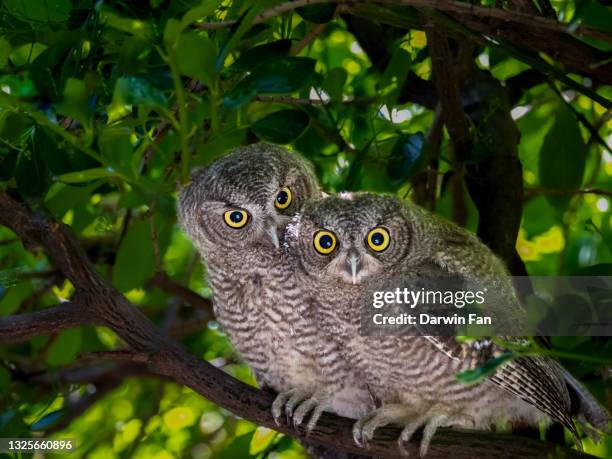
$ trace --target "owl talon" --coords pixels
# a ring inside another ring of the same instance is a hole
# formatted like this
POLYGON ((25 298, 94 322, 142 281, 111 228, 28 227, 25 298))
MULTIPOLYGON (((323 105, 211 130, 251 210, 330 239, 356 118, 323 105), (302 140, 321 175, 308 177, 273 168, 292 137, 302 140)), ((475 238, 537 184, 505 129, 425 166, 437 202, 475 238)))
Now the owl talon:
POLYGON ((364 448, 368 448, 368 443, 373 439, 375 432, 379 427, 392 423, 404 423, 409 416, 411 412, 405 405, 397 404, 389 404, 372 411, 368 414, 360 419, 354 424, 353 431, 353 439, 357 445, 364 448))
POLYGON ((474 427, 475 423, 474 418, 468 415, 460 414, 455 415, 437 414, 433 414, 430 412, 425 415, 419 417, 415 420, 407 424, 402 431, 398 439, 398 445, 400 452, 403 456, 409 456, 410 452, 403 446, 408 443, 418 428, 424 425, 423 435, 421 441, 419 449, 419 457, 424 457, 428 450, 430 443, 438 428, 460 424, 461 425, 470 424, 474 427))
POLYGON ((278 394, 274 401, 272 405, 272 409, 271 409, 274 420, 277 426, 280 426, 280 419, 283 413, 285 406, 287 402, 292 396, 295 390, 289 390, 291 391, 282 392, 278 394))
POLYGON ((287 422, 290 423, 294 417, 294 410, 300 406, 304 400, 308 399, 310 395, 309 392, 305 391, 294 390, 292 395, 286 403, 285 408, 285 414, 287 418, 287 422))
POLYGON ((293 416, 293 423, 296 428, 301 425, 306 417, 311 413, 310 418, 306 426, 306 431, 308 435, 315 427, 323 411, 329 406, 335 392, 334 388, 328 387, 324 387, 318 390, 310 397, 303 401, 297 408, 293 416))

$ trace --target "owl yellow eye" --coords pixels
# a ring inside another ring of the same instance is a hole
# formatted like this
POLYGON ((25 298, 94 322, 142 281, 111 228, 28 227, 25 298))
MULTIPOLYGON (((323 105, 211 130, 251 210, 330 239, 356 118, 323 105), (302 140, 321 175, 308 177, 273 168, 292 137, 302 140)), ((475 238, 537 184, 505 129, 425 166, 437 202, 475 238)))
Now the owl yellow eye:
POLYGON ((336 247, 336 239, 335 235, 331 232, 326 230, 322 230, 315 233, 313 243, 316 251, 323 255, 327 255, 332 253, 336 247))
POLYGON ((243 210, 233 209, 235 210, 229 210, 224 213, 224 220, 226 224, 230 227, 235 229, 239 229, 243 227, 247 224, 249 217, 248 213, 243 210))
POLYGON ((376 227, 369 232, 366 239, 368 246, 373 250, 377 252, 381 252, 387 249, 389 245, 390 241, 390 235, 388 231, 384 228, 380 227, 376 227))
POLYGON ((292 193, 289 187, 285 186, 278 193, 275 199, 275 208, 282 210, 287 209, 291 205, 292 201, 292 193))

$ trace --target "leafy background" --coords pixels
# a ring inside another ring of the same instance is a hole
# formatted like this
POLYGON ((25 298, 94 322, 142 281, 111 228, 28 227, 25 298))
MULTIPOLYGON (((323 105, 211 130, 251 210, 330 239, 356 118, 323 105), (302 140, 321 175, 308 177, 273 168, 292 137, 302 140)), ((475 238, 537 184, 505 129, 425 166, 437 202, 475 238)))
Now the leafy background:
MULTIPOLYGON (((436 157, 436 189, 427 202, 435 211, 475 231, 478 214, 465 189, 446 132, 436 146, 431 134, 437 113, 423 92, 421 102, 407 99, 402 90, 406 82, 431 82, 431 59, 423 27, 401 29, 361 22, 361 31, 370 31, 389 57, 381 66, 357 42, 348 20, 335 14, 335 5, 315 5, 252 25, 256 15, 280 2, 156 0, 134 2, 66 0, 5 0, 0 6, 0 181, 34 206, 71 226, 99 270, 161 327, 179 338, 192 352, 223 367, 237 378, 254 383, 248 369, 240 364, 229 342, 203 310, 210 295, 205 272, 189 241, 177 228, 174 208, 176 192, 194 167, 206 165, 233 147, 260 140, 284 144, 311 159, 326 190, 369 190, 394 193, 418 200, 418 189, 436 157), (177 293, 176 285, 189 288, 203 301, 192 301, 177 293), (237 21, 209 31, 197 24, 227 20, 237 21)), ((80 449, 70 457, 113 458, 304 457, 300 446, 288 438, 235 417, 187 389, 146 375, 136 364, 87 360, 87 354, 121 347, 118 337, 103 327, 81 327, 0 350, 0 437, 41 435, 77 439, 80 449)), ((612 89, 575 74, 562 83, 541 77, 517 88, 514 83, 534 74, 565 75, 550 59, 522 62, 512 48, 502 45, 476 47, 473 58, 479 69, 515 91, 509 108, 520 132, 519 150, 526 193, 517 250, 531 275, 612 274, 612 220, 609 191, 612 187, 612 123, 608 104, 612 89)), ((37 248, 25 248, 12 232, 0 227, 0 316, 33 311, 70 298, 74 288, 37 248)), ((602 402, 610 405, 612 343, 604 338, 553 338, 553 349, 602 402)), ((612 12, 597 2, 577 0, 552 4, 561 21, 595 26, 610 33, 612 12)), ((465 162, 476 164, 505 139, 490 120, 503 98, 493 92, 475 135, 478 140, 465 162)), ((612 456, 612 436, 597 445, 586 442, 587 451, 600 456, 612 456)), ((392 10, 414 22, 414 9, 392 10)), ((610 41, 591 44, 610 52, 610 41)), ((476 80, 475 91, 487 90, 476 80)))

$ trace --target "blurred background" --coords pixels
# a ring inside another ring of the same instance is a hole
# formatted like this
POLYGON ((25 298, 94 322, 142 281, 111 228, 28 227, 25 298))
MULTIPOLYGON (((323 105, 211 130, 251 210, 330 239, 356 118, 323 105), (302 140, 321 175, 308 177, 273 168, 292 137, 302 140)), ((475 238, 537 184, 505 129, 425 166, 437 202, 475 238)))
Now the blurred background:
MULTIPOLYGON (((193 169, 208 164, 233 147, 262 140, 284 145, 311 160, 326 191, 363 190, 398 194, 474 231, 505 260, 514 275, 612 275, 612 59, 612 13, 608 1, 491 1, 428 8, 427 2, 388 2, 320 3, 296 9, 307 2, 204 0, 97 1, 71 0, 5 0, 0 3, 0 183, 31 206, 69 225, 99 270, 166 333, 181 341, 190 351, 244 381, 255 383, 213 318, 205 269, 175 219, 175 197, 193 169)), ((98 353, 122 347, 119 337, 104 327, 81 327, 0 349, 0 437, 40 436, 77 439, 79 450, 65 457, 114 458, 305 458, 301 446, 290 438, 238 418, 185 387, 149 375, 140 363, 106 360, 98 353)), ((35 311, 71 298, 74 288, 39 247, 25 247, 11 231, 0 226, 0 317, 35 311)), ((555 337, 550 350, 610 409, 612 403, 612 341, 606 338, 555 337)), ((586 451, 601 457, 612 457, 612 435, 597 445, 585 441, 586 451)))

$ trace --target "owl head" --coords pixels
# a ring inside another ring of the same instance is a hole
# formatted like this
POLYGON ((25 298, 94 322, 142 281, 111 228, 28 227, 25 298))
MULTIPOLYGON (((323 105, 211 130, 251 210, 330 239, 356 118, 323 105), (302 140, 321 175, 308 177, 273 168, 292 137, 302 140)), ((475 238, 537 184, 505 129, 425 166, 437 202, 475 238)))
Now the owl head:
POLYGON ((274 145, 261 143, 237 148, 211 165, 196 172, 189 185, 180 192, 178 202, 178 215, 182 227, 202 252, 221 249, 239 249, 249 246, 279 247, 279 240, 292 217, 308 200, 321 196, 315 175, 309 163, 298 155, 274 145))
POLYGON ((313 276, 324 282, 358 284, 375 276, 392 273, 394 268, 401 266, 416 254, 414 246, 420 235, 416 233, 418 229, 413 223, 408 206, 399 199, 392 196, 367 193, 342 193, 308 203, 288 228, 287 239, 289 250, 309 276, 313 276))

